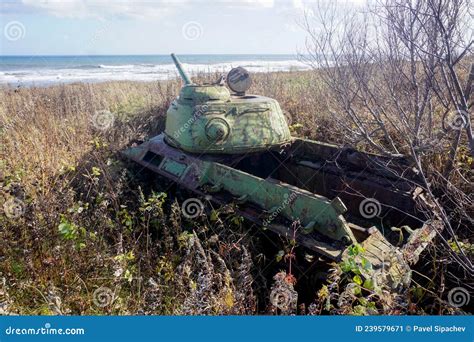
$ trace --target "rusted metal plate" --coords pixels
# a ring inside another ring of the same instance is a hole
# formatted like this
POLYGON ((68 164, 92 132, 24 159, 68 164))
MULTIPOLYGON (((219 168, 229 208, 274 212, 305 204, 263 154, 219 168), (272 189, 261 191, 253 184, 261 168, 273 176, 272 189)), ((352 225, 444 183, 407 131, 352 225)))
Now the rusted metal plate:
POLYGON ((280 179, 310 191, 330 198, 339 197, 347 207, 350 213, 357 215, 362 201, 366 199, 375 199, 380 206, 379 217, 387 217, 391 219, 391 224, 397 226, 406 225, 419 227, 426 218, 417 210, 415 201, 413 199, 413 192, 419 180, 417 175, 413 172, 411 163, 403 158, 392 159, 371 154, 367 154, 348 149, 342 149, 332 145, 308 140, 296 139, 294 143, 285 150, 284 167, 279 168, 280 179), (391 168, 394 172, 388 172, 385 166, 391 168))
POLYGON ((418 262, 420 254, 424 251, 437 234, 441 233, 444 228, 443 222, 439 221, 429 221, 424 224, 422 228, 416 230, 412 233, 408 239, 407 243, 403 246, 402 251, 405 260, 410 264, 415 264, 418 262))

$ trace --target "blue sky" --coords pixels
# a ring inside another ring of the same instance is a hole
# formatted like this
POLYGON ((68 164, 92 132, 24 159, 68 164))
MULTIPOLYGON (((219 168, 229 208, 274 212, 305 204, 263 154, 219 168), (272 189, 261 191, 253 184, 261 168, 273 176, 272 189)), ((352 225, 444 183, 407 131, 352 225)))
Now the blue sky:
POLYGON ((305 34, 298 24, 304 11, 309 9, 315 4, 310 1, 296 0, 248 0, 238 1, 144 0, 137 1, 127 0, 48 0, 0 0, 0 26, 2 30, 0 50, 1 55, 58 55, 97 54, 167 54, 172 51, 181 54, 293 54, 304 48, 305 34))

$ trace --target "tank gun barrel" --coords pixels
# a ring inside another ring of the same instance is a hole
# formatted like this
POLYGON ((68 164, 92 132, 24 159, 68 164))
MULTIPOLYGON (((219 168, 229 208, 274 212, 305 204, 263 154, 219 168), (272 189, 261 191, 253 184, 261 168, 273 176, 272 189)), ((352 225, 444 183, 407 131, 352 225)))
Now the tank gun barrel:
POLYGON ((180 62, 174 53, 171 53, 171 56, 178 71, 180 75, 180 76, 186 85, 188 85, 192 84, 192 82, 191 80, 184 70, 180 62))

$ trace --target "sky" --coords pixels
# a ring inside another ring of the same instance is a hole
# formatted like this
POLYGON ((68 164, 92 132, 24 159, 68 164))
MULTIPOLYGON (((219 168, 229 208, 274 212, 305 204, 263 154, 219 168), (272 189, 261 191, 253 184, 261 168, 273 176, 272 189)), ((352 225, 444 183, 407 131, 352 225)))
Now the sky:
MULTIPOLYGON (((69 55, 166 54, 173 52, 180 54, 294 54, 303 50, 306 34, 299 24, 304 12, 314 7, 314 1, 296 0, 219 0, 215 1, 207 0, 138 0, 0 0, 0 55, 69 55)), ((356 5, 364 0, 348 0, 356 5)))

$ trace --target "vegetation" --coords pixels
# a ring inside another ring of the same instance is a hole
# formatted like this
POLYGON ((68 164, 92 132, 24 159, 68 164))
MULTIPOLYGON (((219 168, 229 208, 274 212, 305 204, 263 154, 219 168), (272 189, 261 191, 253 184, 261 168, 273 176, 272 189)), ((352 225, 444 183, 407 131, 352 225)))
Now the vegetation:
MULTIPOLYGON (((474 290, 471 279, 474 274, 473 256, 471 250, 473 219, 473 175, 474 141, 472 127, 472 87, 474 80, 472 10, 473 2, 462 0, 381 0, 369 4, 362 10, 352 10, 339 13, 333 4, 320 3, 317 9, 304 17, 303 26, 308 33, 306 61, 317 69, 324 83, 330 90, 335 121, 344 130, 347 143, 390 156, 405 155, 413 161, 415 171, 422 179, 420 186, 423 195, 416 198, 420 209, 429 217, 443 222, 444 230, 437 233, 438 243, 433 247, 436 253, 430 266, 438 269, 438 285, 433 289, 440 295, 448 291, 448 297, 461 288, 468 304, 474 290)), ((383 169, 403 177, 404 171, 398 172, 386 165, 383 169)))
MULTIPOLYGON (((136 141, 155 135, 163 129, 166 108, 179 91, 179 81, 148 83, 119 82, 94 84, 77 84, 24 88, 3 87, 0 93, 0 130, 1 151, 0 178, 3 213, 0 217, 0 314, 259 314, 263 313, 340 314, 393 314, 416 313, 445 314, 457 309, 448 306, 441 286, 453 285, 439 268, 448 253, 441 248, 431 247, 425 252, 412 288, 400 294, 391 292, 361 279, 357 264, 333 264, 288 241, 249 223, 236 215, 232 207, 214 208, 208 203, 209 214, 190 220, 181 214, 180 203, 190 195, 121 158, 119 151, 136 141)), ((276 98, 287 113, 294 134, 328 142, 345 143, 345 133, 331 114, 328 88, 320 80, 317 72, 255 74, 252 92, 276 98)), ((472 168, 472 157, 459 152, 455 166, 459 173, 472 168)), ((472 232, 458 230, 464 253, 472 253, 472 232)), ((443 157, 434 153, 430 158, 435 169, 443 157)), ((201 82, 214 79, 217 75, 200 75, 201 82)), ((356 247, 352 252, 356 256, 360 251, 356 247)), ((460 278, 463 274, 450 268, 460 278)), ((439 120, 435 129, 441 129, 439 120)))

